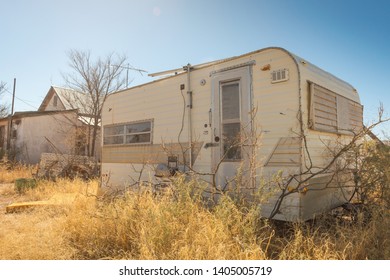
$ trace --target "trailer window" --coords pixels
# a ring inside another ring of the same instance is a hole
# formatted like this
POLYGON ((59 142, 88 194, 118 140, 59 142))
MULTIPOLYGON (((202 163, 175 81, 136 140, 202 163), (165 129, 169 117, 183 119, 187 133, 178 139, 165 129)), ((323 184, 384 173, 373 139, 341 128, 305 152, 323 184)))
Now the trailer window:
POLYGON ((152 124, 152 120, 142 121, 123 124, 104 126, 104 135, 103 144, 106 145, 143 144, 151 144, 152 124))
POLYGON ((316 84, 310 82, 310 108, 309 127, 315 130, 343 134, 351 134, 360 130, 363 126, 363 108, 360 104, 316 84))

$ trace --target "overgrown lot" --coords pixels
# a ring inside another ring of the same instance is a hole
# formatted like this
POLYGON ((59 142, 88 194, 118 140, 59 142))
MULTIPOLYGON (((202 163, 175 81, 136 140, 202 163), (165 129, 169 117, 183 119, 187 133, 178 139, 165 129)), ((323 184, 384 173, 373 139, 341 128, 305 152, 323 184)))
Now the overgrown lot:
POLYGON ((148 188, 116 197, 97 195, 98 181, 67 180, 59 178, 56 182, 46 181, 39 181, 37 187, 21 194, 16 192, 12 183, 16 178, 31 176, 30 168, 17 166, 13 173, 1 166, 0 209, 0 259, 390 259, 390 216, 386 207, 375 207, 371 209, 371 216, 367 221, 346 222, 328 215, 304 224, 295 224, 271 222, 260 218, 258 208, 234 201, 228 197, 223 197, 220 204, 214 207, 205 207, 202 199, 194 190, 194 183, 184 182, 181 177, 175 182, 172 191, 156 194, 148 188), (74 203, 70 206, 54 207, 42 207, 16 213, 5 214, 5 206, 11 202, 49 199, 54 193, 71 193, 79 193, 74 203))

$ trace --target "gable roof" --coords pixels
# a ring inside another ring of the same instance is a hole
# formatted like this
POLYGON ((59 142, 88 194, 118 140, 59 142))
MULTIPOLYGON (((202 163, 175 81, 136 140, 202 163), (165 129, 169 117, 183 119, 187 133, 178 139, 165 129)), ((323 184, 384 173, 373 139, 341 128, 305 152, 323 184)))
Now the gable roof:
POLYGON ((67 88, 64 88, 55 86, 51 86, 49 90, 41 104, 38 111, 45 111, 52 97, 56 94, 66 110, 78 109, 80 114, 88 114, 88 100, 89 98, 87 94, 82 92, 67 88))
POLYGON ((50 115, 61 114, 66 113, 77 112, 77 110, 75 109, 71 109, 69 110, 64 110, 46 111, 29 111, 15 112, 13 116, 13 119, 31 117, 41 116, 50 115))
MULTIPOLYGON (((13 113, 12 118, 13 120, 17 119, 30 117, 43 116, 67 113, 71 113, 72 112, 77 113, 77 109, 71 109, 69 110, 61 110, 41 111, 18 111, 13 113)), ((0 121, 9 121, 11 115, 8 115, 8 116, 1 118, 0 117, 0 121)))

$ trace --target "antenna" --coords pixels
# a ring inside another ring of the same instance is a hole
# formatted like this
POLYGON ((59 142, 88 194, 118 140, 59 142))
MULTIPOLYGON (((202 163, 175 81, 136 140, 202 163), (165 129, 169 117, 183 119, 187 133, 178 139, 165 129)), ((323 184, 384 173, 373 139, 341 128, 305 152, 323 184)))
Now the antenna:
POLYGON ((129 84, 128 80, 129 74, 129 70, 137 71, 138 72, 142 75, 143 71, 145 73, 147 73, 147 71, 140 69, 136 68, 132 66, 128 63, 127 62, 127 66, 117 65, 110 65, 108 66, 115 67, 126 69, 126 88, 128 88, 129 84))

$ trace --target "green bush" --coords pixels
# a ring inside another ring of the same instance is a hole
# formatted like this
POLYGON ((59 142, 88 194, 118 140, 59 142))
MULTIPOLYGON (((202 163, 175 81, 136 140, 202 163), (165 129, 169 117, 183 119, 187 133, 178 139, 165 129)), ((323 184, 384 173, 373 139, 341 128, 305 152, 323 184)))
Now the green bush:
POLYGON ((27 178, 20 178, 15 180, 15 191, 16 191, 20 194, 25 192, 28 189, 32 189, 36 187, 37 186, 37 182, 35 179, 27 178))

